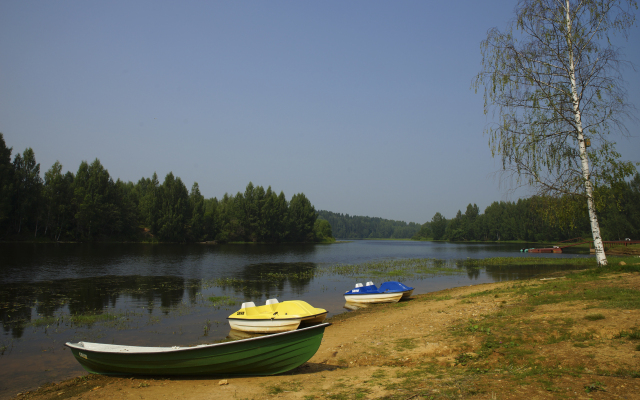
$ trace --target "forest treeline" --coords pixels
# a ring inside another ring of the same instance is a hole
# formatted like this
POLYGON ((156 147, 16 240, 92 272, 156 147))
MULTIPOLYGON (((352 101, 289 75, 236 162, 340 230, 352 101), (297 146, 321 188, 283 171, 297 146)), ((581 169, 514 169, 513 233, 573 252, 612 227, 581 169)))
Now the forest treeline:
POLYGON ((386 238, 401 239, 407 239, 411 238, 421 229, 421 225, 417 223, 391 220, 374 217, 360 216, 351 216, 348 214, 343 214, 320 210, 319 215, 320 218, 328 221, 332 229, 333 234, 335 238, 348 239, 386 238))
MULTIPOLYGON (((438 211, 430 221, 425 223, 413 239, 424 239, 458 241, 531 241, 556 242, 581 237, 588 239, 592 237, 585 199, 578 197, 565 196, 561 198, 555 198, 540 196, 533 196, 516 202, 506 201, 493 202, 481 215, 477 204, 469 204, 463 214, 460 209, 454 218, 448 220, 438 211)), ((598 198, 602 199, 598 208, 598 217, 603 240, 624 240, 625 238, 640 239, 640 174, 636 173, 634 179, 615 188, 601 188, 598 198)))
POLYGON ((168 173, 161 184, 155 172, 151 178, 142 178, 136 183, 114 180, 97 159, 91 163, 83 161, 75 174, 69 171, 63 174, 61 164, 57 162, 40 177, 40 166, 31 147, 11 158, 12 148, 8 148, 0 132, 0 240, 46 237, 56 241, 75 241, 112 240, 184 242, 212 241, 225 242, 314 242, 333 240, 331 227, 326 220, 319 219, 315 208, 303 193, 296 194, 288 201, 282 191, 278 195, 269 187, 254 186, 250 181, 243 193, 239 192, 234 196, 226 194, 220 199, 203 197, 196 182, 188 191, 180 178, 168 173))

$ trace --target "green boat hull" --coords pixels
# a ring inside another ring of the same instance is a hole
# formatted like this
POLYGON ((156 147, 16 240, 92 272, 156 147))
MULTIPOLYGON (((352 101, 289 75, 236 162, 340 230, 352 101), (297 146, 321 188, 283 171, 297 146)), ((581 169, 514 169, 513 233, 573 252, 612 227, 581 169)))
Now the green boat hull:
POLYGON ((124 346, 115 346, 87 343, 66 343, 79 363, 90 373, 109 375, 175 375, 194 376, 198 375, 217 376, 252 376, 271 375, 289 371, 305 363, 316 353, 321 343, 324 331, 330 323, 325 323, 298 330, 223 343, 180 348, 159 348, 124 346))

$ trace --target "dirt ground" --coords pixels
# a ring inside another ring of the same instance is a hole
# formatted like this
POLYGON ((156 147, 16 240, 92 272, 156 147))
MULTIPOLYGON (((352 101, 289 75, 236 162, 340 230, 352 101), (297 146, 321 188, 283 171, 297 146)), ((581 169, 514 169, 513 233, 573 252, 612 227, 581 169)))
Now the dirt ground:
POLYGON ((468 286, 418 296, 397 304, 376 305, 337 316, 326 330, 320 349, 309 362, 289 373, 268 377, 192 379, 148 378, 120 378, 89 375, 43 386, 34 391, 18 394, 17 399, 291 399, 430 399, 449 398, 472 399, 640 399, 640 311, 636 292, 640 289, 640 273, 616 273, 575 280, 562 274, 543 279, 468 286), (604 298, 592 299, 589 294, 603 293, 607 287, 629 295, 628 303, 612 303, 604 298), (553 297, 568 292, 585 295, 568 301, 553 297))

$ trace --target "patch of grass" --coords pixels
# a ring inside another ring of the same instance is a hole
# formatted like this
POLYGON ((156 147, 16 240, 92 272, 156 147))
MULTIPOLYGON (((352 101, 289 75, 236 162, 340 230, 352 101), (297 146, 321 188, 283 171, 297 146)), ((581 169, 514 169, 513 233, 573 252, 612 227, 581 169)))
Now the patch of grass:
POLYGON ((368 394, 372 391, 370 389, 362 388, 357 388, 354 394, 353 395, 354 399, 358 399, 356 400, 362 399, 366 399, 368 394))
POLYGON ((397 351, 410 350, 415 348, 418 347, 414 339, 400 339, 395 342, 395 350, 397 351))
POLYGON ((640 370, 631 370, 624 368, 619 368, 613 371, 597 368, 596 371, 597 375, 608 376, 624 377, 635 378, 640 378, 640 370))
MULTIPOLYGON (((547 344, 563 343, 559 348, 585 348, 602 346, 599 340, 593 340, 594 333, 590 331, 578 333, 573 332, 573 326, 589 327, 588 321, 606 320, 605 313, 592 313, 580 318, 566 316, 553 318, 553 314, 542 317, 532 314, 539 305, 554 304, 573 301, 597 304, 596 308, 614 308, 631 309, 640 307, 640 290, 611 286, 624 283, 624 276, 619 280, 609 274, 588 271, 574 274, 570 279, 552 281, 516 283, 499 291, 483 291, 460 297, 465 304, 475 297, 501 296, 510 298, 510 304, 495 312, 478 318, 462 321, 452 326, 451 335, 462 336, 463 343, 474 343, 472 350, 477 356, 472 353, 461 352, 460 339, 457 346, 456 368, 442 367, 445 376, 451 378, 451 371, 463 371, 467 377, 474 376, 482 380, 478 375, 487 373, 508 375, 522 385, 534 385, 554 393, 559 397, 569 394, 557 378, 564 377, 582 377, 587 367, 577 359, 562 364, 552 355, 544 358, 539 350, 547 344)), ((614 371, 598 370, 597 374, 604 376, 629 377, 640 377, 640 370, 635 367, 623 367, 614 371)), ((631 341, 640 340, 640 328, 635 327, 621 332, 616 337, 631 341)), ((597 381, 583 387, 587 393, 606 390, 604 386, 597 381)), ((596 359, 595 355, 580 351, 581 357, 596 359)), ((632 347, 640 352, 640 344, 633 343, 632 347)), ((439 397, 443 396, 446 390, 440 387, 439 397)), ((458 395, 466 390, 469 395, 473 389, 465 388, 458 395)), ((397 383, 394 388, 403 387, 397 383)))
POLYGON ((278 385, 272 385, 274 386, 269 386, 267 389, 267 393, 270 395, 275 395, 280 394, 285 392, 285 390, 281 387, 278 385))
POLYGON ((493 257, 495 258, 475 259, 471 259, 463 260, 463 265, 477 267, 494 266, 517 265, 523 266, 528 265, 532 266, 541 265, 568 265, 575 266, 596 267, 597 265, 595 258, 570 258, 572 259, 562 258, 524 257, 493 257))
POLYGON ((482 333, 491 334, 491 323, 487 320, 483 321, 483 323, 479 323, 473 319, 468 319, 468 325, 461 324, 454 327, 454 330, 464 333, 467 332, 474 333, 479 332, 477 333, 482 333))
POLYGON ((382 379, 386 378, 386 373, 384 370, 380 369, 378 370, 376 370, 371 376, 372 379, 382 379))
POLYGON ((563 293, 553 293, 544 291, 540 291, 536 293, 532 292, 528 299, 528 303, 535 306, 538 305, 555 304, 572 301, 600 301, 603 308, 640 309, 640 290, 615 287, 597 287, 597 288, 567 291, 563 293))
POLYGON ((640 265, 634 265, 638 263, 638 258, 630 256, 632 257, 607 257, 609 263, 607 267, 594 269, 592 273, 597 274, 607 274, 613 272, 640 272, 640 265), (627 265, 619 265, 622 261, 627 265))
POLYGON ((601 382, 597 381, 593 383, 588 385, 585 385, 585 388, 584 386, 586 392, 589 393, 597 391, 607 391, 604 389, 604 385, 601 382))
POLYGON ((488 290, 471 293, 464 295, 460 296, 460 298, 465 299, 477 297, 481 297, 491 295, 493 294, 496 298, 500 296, 499 295, 495 293, 501 293, 505 291, 505 289, 494 289, 492 290, 488 290))
POLYGON ((467 365, 467 362, 471 361, 475 358, 469 353, 460 353, 455 359, 455 364, 458 365, 463 365, 463 366, 467 365))
POLYGON ((503 317, 514 318, 519 317, 525 314, 525 313, 529 313, 533 311, 533 307, 519 306, 505 307, 495 315, 498 317, 503 317))
POLYGON ((633 329, 629 332, 628 332, 624 330, 621 331, 614 337, 619 338, 626 338, 632 340, 640 340, 640 330, 636 329, 633 329))
POLYGON ((443 296, 435 297, 434 300, 436 301, 440 301, 451 300, 452 298, 453 297, 449 295, 445 295, 443 296))
POLYGON ((404 369, 399 369, 396 373, 396 377, 399 378, 410 378, 421 377, 425 375, 425 371, 419 368, 413 368, 409 369, 403 368, 404 369))
POLYGON ((278 384, 272 385, 267 387, 267 393, 271 395, 275 395, 280 394, 286 392, 296 392, 300 391, 301 387, 301 383, 296 381, 290 382, 283 382, 278 384))

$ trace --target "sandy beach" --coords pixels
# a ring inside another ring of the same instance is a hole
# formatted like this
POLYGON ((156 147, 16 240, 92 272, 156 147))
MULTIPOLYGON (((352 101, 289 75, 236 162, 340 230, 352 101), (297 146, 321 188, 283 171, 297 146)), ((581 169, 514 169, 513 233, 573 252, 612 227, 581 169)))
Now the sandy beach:
POLYGON ((417 296, 401 303, 376 305, 335 316, 326 330, 321 348, 309 362, 289 373, 272 377, 174 379, 163 377, 152 378, 130 377, 122 378, 87 375, 62 382, 47 384, 33 391, 16 394, 15 399, 306 399, 437 399, 441 398, 482 399, 545 399, 568 398, 593 399, 640 399, 640 290, 640 273, 613 273, 593 274, 573 272, 527 280, 461 287, 417 296))

